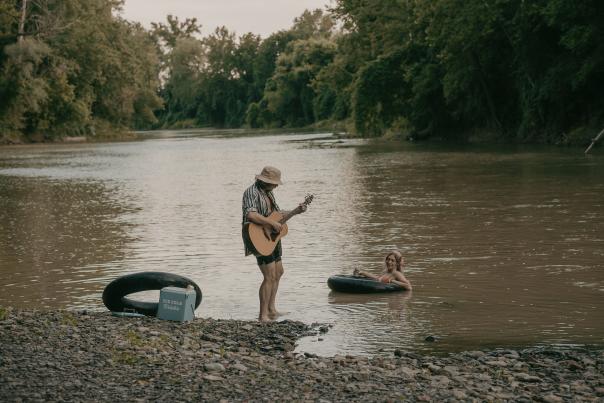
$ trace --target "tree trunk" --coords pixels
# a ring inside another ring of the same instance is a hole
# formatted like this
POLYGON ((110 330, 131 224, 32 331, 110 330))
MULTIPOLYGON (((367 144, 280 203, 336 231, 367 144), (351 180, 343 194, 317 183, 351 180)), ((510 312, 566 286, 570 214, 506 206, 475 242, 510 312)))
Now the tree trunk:
POLYGON ((478 77, 481 88, 486 99, 488 108, 490 113, 492 122, 495 124, 497 130, 501 133, 502 131, 502 127, 501 123, 497 117, 496 108, 486 81, 485 75, 481 64, 478 55, 473 50, 470 55, 473 64, 478 71, 478 77))
POLYGON ((22 42, 25 34, 24 29, 26 17, 27 3, 28 0, 23 0, 22 3, 21 15, 18 28, 18 42, 22 42))

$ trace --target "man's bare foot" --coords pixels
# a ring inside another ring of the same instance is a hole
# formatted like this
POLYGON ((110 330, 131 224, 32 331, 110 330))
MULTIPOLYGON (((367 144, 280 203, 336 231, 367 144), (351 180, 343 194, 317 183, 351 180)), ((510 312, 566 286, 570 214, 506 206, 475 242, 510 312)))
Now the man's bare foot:
POLYGON ((268 316, 259 316, 258 321, 259 319, 259 322, 265 323, 273 321, 272 320, 272 318, 268 316))
POLYGON ((269 317, 273 319, 275 319, 281 316, 288 314, 288 312, 271 311, 273 312, 269 312, 269 317))

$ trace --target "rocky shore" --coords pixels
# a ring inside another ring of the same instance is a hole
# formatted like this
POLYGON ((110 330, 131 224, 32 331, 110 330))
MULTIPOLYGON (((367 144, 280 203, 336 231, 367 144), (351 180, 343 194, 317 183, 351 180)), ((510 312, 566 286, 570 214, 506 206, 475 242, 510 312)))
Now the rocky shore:
POLYGON ((105 313, 23 310, 0 308, 0 401, 262 401, 399 401, 537 401, 552 402, 575 401, 604 402, 604 349, 560 349, 550 348, 513 350, 472 351, 435 357, 397 350, 382 356, 368 357, 345 356, 323 357, 293 353, 296 340, 302 336, 325 332, 327 328, 288 321, 265 324, 232 320, 197 319, 189 323, 174 323, 151 318, 121 318, 105 313))

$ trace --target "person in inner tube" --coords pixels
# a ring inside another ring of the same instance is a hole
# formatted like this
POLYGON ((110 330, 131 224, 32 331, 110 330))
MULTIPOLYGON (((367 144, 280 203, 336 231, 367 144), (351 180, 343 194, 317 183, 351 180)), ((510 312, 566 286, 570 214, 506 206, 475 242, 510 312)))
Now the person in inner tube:
POLYGON ((405 277, 403 269, 404 265, 404 259, 399 251, 392 251, 387 254, 384 261, 384 272, 379 276, 356 269, 354 270, 353 275, 360 277, 364 277, 385 283, 389 283, 398 285, 410 291, 412 290, 411 282, 405 277))

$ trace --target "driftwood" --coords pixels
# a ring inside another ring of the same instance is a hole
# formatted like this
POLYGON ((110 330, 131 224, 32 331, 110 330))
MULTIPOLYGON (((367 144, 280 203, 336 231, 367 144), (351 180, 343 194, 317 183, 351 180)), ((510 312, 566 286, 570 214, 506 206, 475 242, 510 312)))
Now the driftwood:
POLYGON ((591 143, 587 149, 585 150, 585 154, 587 154, 598 140, 602 137, 604 133, 604 129, 594 138, 593 138, 591 143))

